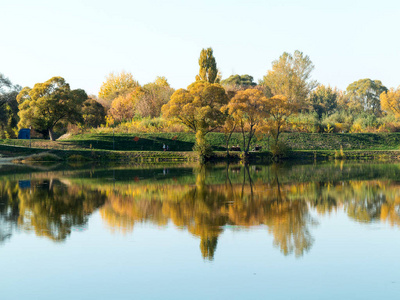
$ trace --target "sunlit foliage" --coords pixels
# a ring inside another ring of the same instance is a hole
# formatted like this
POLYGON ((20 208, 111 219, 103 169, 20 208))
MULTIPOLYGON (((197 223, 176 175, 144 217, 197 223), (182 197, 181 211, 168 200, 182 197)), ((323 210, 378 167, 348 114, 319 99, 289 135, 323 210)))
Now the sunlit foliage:
POLYGON ((296 102, 298 103, 302 103, 306 100, 310 93, 317 85, 316 81, 311 79, 311 73, 315 67, 309 57, 310 56, 305 55, 300 51, 296 50, 293 55, 289 53, 285 52, 279 57, 279 59, 272 62, 272 70, 269 70, 266 76, 260 81, 260 85, 264 87, 266 94, 270 96, 279 95, 283 95, 292 103, 296 102))
POLYGON ((60 77, 54 77, 43 83, 36 83, 33 88, 26 87, 18 94, 17 99, 19 106, 19 114, 20 120, 18 126, 20 128, 25 128, 32 126, 35 130, 49 135, 51 140, 56 140, 52 129, 60 122, 73 123, 82 122, 82 105, 88 98, 87 94, 82 89, 71 90, 69 84, 65 82, 64 78, 60 77))
POLYGON ((139 86, 139 82, 134 79, 132 74, 124 71, 118 73, 111 73, 107 76, 105 81, 102 84, 98 96, 99 98, 104 100, 106 103, 110 104, 112 100, 116 98, 121 95, 123 95, 129 92, 139 86))
MULTIPOLYGON (((211 131, 222 125, 225 119, 225 115, 221 111, 222 106, 228 104, 228 98, 223 88, 218 84, 212 84, 206 81, 197 81, 188 86, 187 90, 183 89, 180 89, 174 92, 169 102, 161 108, 164 117, 173 121, 183 124, 190 130, 196 133, 196 146, 202 148, 198 151, 206 151, 207 146, 205 140, 206 134, 211 131)), ((202 155, 206 153, 201 153, 202 155)))
POLYGON ((390 90, 383 92, 380 96, 380 102, 382 109, 388 113, 392 113, 397 117, 395 118, 400 118, 400 87, 396 88, 398 89, 391 88, 390 90))
POLYGON ((210 83, 218 83, 220 80, 220 76, 219 76, 216 62, 215 57, 214 57, 212 48, 208 48, 206 49, 202 49, 200 54, 199 63, 200 68, 199 73, 196 77, 196 81, 206 81, 210 83))
POLYGON ((228 104, 221 109, 233 118, 230 126, 237 124, 241 131, 243 140, 243 150, 246 155, 249 151, 251 142, 257 132, 261 130, 264 123, 264 120, 267 116, 267 110, 268 100, 260 90, 254 89, 247 89, 242 91, 238 91, 228 104))
POLYGON ((378 80, 365 79, 361 79, 350 84, 346 89, 348 97, 348 107, 351 111, 359 113, 362 112, 369 112, 377 116, 381 114, 380 98, 379 98, 382 93, 387 91, 387 87, 383 86, 382 82, 378 80))

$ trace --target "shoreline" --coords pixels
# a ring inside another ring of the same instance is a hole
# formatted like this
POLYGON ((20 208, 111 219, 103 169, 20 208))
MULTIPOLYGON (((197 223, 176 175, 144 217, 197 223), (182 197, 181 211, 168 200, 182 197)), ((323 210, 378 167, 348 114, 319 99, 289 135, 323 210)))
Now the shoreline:
MULTIPOLYGON (((192 151, 181 152, 173 151, 124 151, 102 150, 68 150, 32 148, 17 146, 0 145, 0 160, 8 163, 12 161, 24 162, 31 157, 39 157, 37 160, 33 159, 32 162, 41 161, 39 156, 54 155, 54 159, 46 161, 60 161, 103 162, 111 161, 114 162, 157 163, 170 162, 196 162, 198 159, 196 153, 192 151)), ((293 150, 288 152, 286 156, 280 160, 285 161, 306 162, 319 161, 346 160, 363 160, 400 161, 400 150, 343 150, 340 155, 338 150, 293 150)), ((224 161, 241 162, 241 152, 230 152, 229 160, 225 151, 216 151, 210 159, 211 162, 222 162, 224 161)), ((254 163, 268 163, 273 161, 273 155, 269 152, 249 152, 249 162, 254 163)))

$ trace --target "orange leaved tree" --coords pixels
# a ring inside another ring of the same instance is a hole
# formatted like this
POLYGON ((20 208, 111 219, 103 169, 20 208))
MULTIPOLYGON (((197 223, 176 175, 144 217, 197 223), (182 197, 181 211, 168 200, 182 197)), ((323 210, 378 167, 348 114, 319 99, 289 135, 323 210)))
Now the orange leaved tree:
POLYGON ((166 118, 184 125, 191 131, 196 133, 196 142, 194 150, 198 151, 200 158, 204 159, 210 154, 210 147, 206 142, 205 138, 206 134, 220 126, 224 123, 225 118, 225 114, 221 112, 221 108, 228 103, 228 98, 223 87, 218 84, 213 84, 206 81, 196 81, 190 85, 185 89, 179 89, 173 93, 169 102, 162 107, 162 115, 166 118))
POLYGON ((237 124, 241 131, 243 140, 243 151, 246 157, 249 151, 251 142, 257 131, 261 129, 265 119, 267 116, 267 108, 268 100, 260 90, 254 89, 248 89, 246 90, 238 91, 228 104, 222 108, 222 112, 227 112, 232 119, 232 124, 237 124))

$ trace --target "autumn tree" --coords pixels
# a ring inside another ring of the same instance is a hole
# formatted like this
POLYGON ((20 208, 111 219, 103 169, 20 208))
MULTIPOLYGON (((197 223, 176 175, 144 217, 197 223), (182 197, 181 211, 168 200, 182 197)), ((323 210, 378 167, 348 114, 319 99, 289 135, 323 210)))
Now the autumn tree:
POLYGON ((104 101, 104 104, 110 106, 112 100, 116 98, 121 95, 127 94, 134 89, 139 86, 139 82, 134 79, 132 74, 124 71, 118 73, 111 73, 107 76, 105 81, 101 85, 98 97, 104 101))
POLYGON ((144 90, 140 87, 136 87, 134 90, 126 94, 121 95, 116 98, 112 101, 111 106, 109 113, 115 121, 120 122, 130 120, 134 117, 135 113, 135 107, 138 99, 144 95, 144 90))
POLYGON ((162 113, 164 117, 184 125, 191 131, 196 133, 196 141, 195 148, 199 153, 200 157, 203 158, 207 156, 210 149, 205 139, 207 133, 214 130, 223 124, 225 117, 224 113, 221 112, 221 108, 228 103, 228 98, 223 88, 218 84, 212 84, 206 81, 196 81, 190 85, 185 89, 179 89, 172 94, 171 99, 167 104, 162 107, 162 113))
POLYGON ((272 70, 269 70, 266 76, 260 81, 260 85, 264 87, 265 91, 268 96, 281 95, 285 96, 289 102, 294 102, 303 103, 311 92, 317 85, 316 81, 311 79, 311 73, 314 69, 314 65, 308 56, 303 54, 303 52, 296 50, 293 55, 285 52, 280 56, 278 60, 273 61, 272 66, 272 70))
POLYGON ((18 126, 21 128, 32 126, 35 130, 44 134, 49 134, 51 140, 56 140, 52 129, 60 122, 73 123, 82 122, 82 105, 88 98, 86 92, 80 89, 71 90, 69 84, 65 82, 64 78, 60 77, 54 77, 43 83, 36 83, 32 89, 28 87, 23 88, 16 98, 19 104, 19 114, 20 120, 18 126))
POLYGON ((339 92, 335 89, 333 89, 329 86, 320 85, 311 93, 310 98, 310 102, 313 108, 317 113, 320 119, 323 114, 329 115, 335 112, 338 105, 339 92))
POLYGON ((239 75, 235 74, 237 75, 232 75, 226 79, 225 79, 221 81, 221 85, 226 88, 231 88, 244 89, 253 87, 257 85, 253 80, 253 77, 249 75, 245 74, 246 75, 239 75))
POLYGON ((257 131, 261 129, 264 119, 267 115, 266 113, 267 99, 261 91, 256 89, 246 89, 248 90, 238 91, 228 104, 222 108, 222 112, 227 112, 229 116, 232 116, 233 122, 237 124, 241 131, 243 140, 243 152, 247 155, 249 151, 251 142, 257 131))
POLYGON ((352 83, 347 87, 346 91, 349 98, 349 106, 350 110, 357 113, 366 112, 370 112, 377 116, 381 115, 380 96, 382 93, 387 91, 387 88, 383 85, 381 81, 377 80, 366 79, 362 79, 352 83))
POLYGON ((170 99, 174 91, 169 84, 165 77, 157 77, 155 81, 151 83, 144 85, 142 89, 143 93, 138 97, 135 105, 136 113, 143 117, 159 117, 161 113, 161 109, 163 105, 167 103, 170 99))
POLYGON ((277 95, 271 98, 266 101, 265 108, 267 112, 268 116, 267 127, 271 134, 274 139, 275 145, 278 145, 279 137, 283 130, 287 124, 289 117, 294 114, 299 110, 299 106, 295 103, 291 103, 287 97, 281 95, 277 95))
POLYGON ((400 118, 400 85, 397 89, 391 88, 390 90, 383 92, 380 96, 380 100, 381 108, 388 113, 392 113, 397 117, 395 118, 400 118))
POLYGON ((196 77, 196 81, 206 81, 210 83, 218 83, 220 80, 220 75, 219 77, 216 61, 214 55, 213 57, 213 52, 212 48, 208 48, 206 49, 202 49, 200 54, 199 63, 200 68, 199 73, 196 77))

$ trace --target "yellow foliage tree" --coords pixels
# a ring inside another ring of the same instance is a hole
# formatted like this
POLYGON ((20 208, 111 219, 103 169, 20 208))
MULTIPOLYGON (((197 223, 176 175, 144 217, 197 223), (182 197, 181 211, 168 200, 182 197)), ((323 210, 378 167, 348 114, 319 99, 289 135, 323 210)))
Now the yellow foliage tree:
POLYGON ((197 81, 188 86, 187 90, 183 89, 179 89, 173 93, 169 102, 162 107, 162 113, 164 117, 184 125, 190 130, 196 133, 196 142, 195 149, 199 152, 200 156, 204 158, 210 149, 205 140, 206 134, 220 126, 224 123, 225 115, 221 112, 221 108, 228 103, 228 98, 223 87, 218 84, 212 84, 206 81, 197 81))
POLYGON ((136 105, 136 110, 138 114, 142 117, 159 117, 161 113, 161 109, 164 104, 168 103, 169 100, 174 91, 174 89, 170 87, 169 83, 165 77, 157 77, 155 81, 147 84, 143 86, 143 92, 137 100, 136 105))
POLYGON ((234 121, 241 129, 243 141, 243 152, 247 155, 249 151, 250 144, 257 131, 261 129, 264 119, 267 115, 266 107, 268 100, 260 90, 254 89, 246 89, 248 90, 238 91, 234 97, 230 100, 229 104, 223 107, 222 111, 226 112, 232 117, 234 121))
POLYGON ((299 103, 289 101, 287 97, 281 95, 277 95, 267 100, 266 106, 266 110, 269 116, 267 124, 268 124, 267 128, 271 134, 274 139, 276 145, 278 144, 279 136, 282 132, 284 128, 287 124, 290 116, 297 113, 299 108, 299 103))
POLYGON ((109 113, 115 121, 119 122, 132 119, 135 114, 135 107, 137 100, 144 92, 139 86, 135 90, 127 94, 119 96, 112 101, 111 106, 109 113))
POLYGON ((139 86, 138 81, 134 80, 133 75, 124 71, 116 74, 115 73, 111 73, 107 76, 105 81, 102 84, 98 96, 102 99, 109 103, 114 99, 120 95, 126 94, 133 89, 139 86))
POLYGON ((396 118, 400 118, 400 86, 396 89, 392 88, 389 90, 381 94, 380 97, 381 106, 383 110, 389 113, 393 113, 396 117, 396 118))

